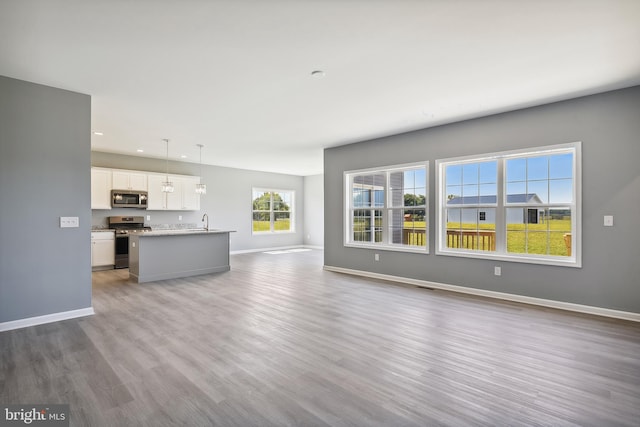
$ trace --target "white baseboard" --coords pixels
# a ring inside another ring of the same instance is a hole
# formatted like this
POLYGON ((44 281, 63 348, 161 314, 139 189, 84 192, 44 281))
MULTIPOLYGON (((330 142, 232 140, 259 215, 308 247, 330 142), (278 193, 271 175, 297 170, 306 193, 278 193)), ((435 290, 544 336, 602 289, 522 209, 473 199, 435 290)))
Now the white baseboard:
POLYGON ((74 310, 46 315, 22 319, 0 323, 0 332, 23 328, 33 326, 70 319, 93 315, 94 311, 93 307, 90 307, 82 309, 74 310))
POLYGON ((263 248, 243 250, 231 251, 230 253, 231 255, 251 253, 261 252, 274 251, 291 249, 308 248, 312 248, 312 247, 301 245, 291 245, 287 246, 263 248))
POLYGON ((324 248, 323 246, 307 245, 303 245, 304 248, 318 250, 324 250, 324 248))
POLYGON ((512 294, 467 287, 415 279, 351 269, 324 265, 324 269, 328 271, 384 280, 400 283, 473 295, 516 302, 558 309, 595 315, 638 322, 640 322, 640 313, 629 312, 571 303, 512 294))

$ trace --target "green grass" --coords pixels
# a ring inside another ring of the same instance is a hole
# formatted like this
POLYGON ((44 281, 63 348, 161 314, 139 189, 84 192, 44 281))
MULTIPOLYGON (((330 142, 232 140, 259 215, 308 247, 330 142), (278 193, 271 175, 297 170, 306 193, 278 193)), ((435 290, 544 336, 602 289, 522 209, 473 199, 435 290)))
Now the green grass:
MULTIPOLYGON (((270 221, 263 221, 253 220, 253 232, 270 232, 270 221)), ((281 220, 275 221, 274 226, 275 231, 290 231, 291 227, 290 226, 290 219, 283 220, 285 219, 281 220)))
MULTIPOLYGON (((571 219, 552 219, 540 224, 509 224, 507 231, 507 253, 523 253, 562 256, 568 256, 568 251, 564 239, 564 234, 571 232, 571 219)), ((484 230, 495 230, 495 224, 486 224, 458 223, 451 222, 446 224, 448 229, 463 230, 484 230)))
MULTIPOLYGON (((564 234, 571 232, 571 219, 551 219, 541 224, 509 224, 507 232, 507 252, 512 253, 523 253, 562 256, 568 256, 568 251, 564 239, 564 234)), ((403 226, 406 231, 416 229, 416 232, 408 231, 405 237, 409 239, 405 244, 412 246, 424 246, 426 235, 423 231, 426 225, 425 221, 406 221, 403 226)), ((495 224, 487 224, 459 223, 451 222, 446 224, 448 229, 463 230, 495 230, 495 224)), ((354 240, 365 239, 365 234, 370 224, 368 219, 354 223, 354 240)), ((381 219, 376 219, 376 226, 381 227, 381 219)), ((378 230, 377 234, 382 235, 378 230)))
MULTIPOLYGON (((404 242, 405 245, 414 246, 426 246, 426 234, 425 230, 426 222, 422 221, 410 222, 412 221, 404 221, 404 229, 405 231, 404 238, 408 240, 404 242), (415 229, 417 231, 411 231, 415 229)), ((371 237, 369 232, 370 226, 369 218, 354 222, 353 228, 353 237, 354 241, 369 241, 371 237)), ((382 242, 382 231, 381 233, 382 221, 380 217, 375 220, 376 229, 375 232, 375 242, 382 242)))
MULTIPOLYGON (((409 221, 404 221, 404 229, 414 229, 412 228, 421 229, 425 229, 426 225, 426 221, 417 221, 413 222, 409 221)), ((360 221, 354 222, 354 231, 363 231, 369 227, 368 219, 367 221, 360 221)), ((382 220, 377 218, 375 226, 380 228, 382 225, 382 220)))

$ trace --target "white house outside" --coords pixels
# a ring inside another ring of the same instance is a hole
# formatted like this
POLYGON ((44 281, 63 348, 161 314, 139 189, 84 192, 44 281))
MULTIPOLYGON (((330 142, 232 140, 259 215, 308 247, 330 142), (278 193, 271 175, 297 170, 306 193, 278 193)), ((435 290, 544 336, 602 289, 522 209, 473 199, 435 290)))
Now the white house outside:
MULTIPOLYGON (((496 207, 490 207, 491 205, 495 206, 497 197, 494 194, 489 196, 469 196, 461 197, 457 196, 450 198, 447 202, 447 222, 474 223, 482 223, 495 224, 496 207), (461 206, 460 208, 452 207, 453 206, 461 206)), ((534 224, 541 223, 544 221, 545 211, 541 208, 529 207, 507 208, 507 224, 522 224, 527 223, 534 224)), ((540 198, 534 193, 530 194, 517 194, 507 195, 507 204, 513 203, 533 205, 542 204, 540 198)))

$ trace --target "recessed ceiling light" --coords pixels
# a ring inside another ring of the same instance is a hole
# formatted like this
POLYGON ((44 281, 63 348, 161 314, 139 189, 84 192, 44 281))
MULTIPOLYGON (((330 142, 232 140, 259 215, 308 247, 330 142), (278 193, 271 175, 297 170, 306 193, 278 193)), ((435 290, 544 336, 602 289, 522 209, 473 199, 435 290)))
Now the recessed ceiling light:
POLYGON ((187 158, 187 156, 186 155, 182 155, 179 157, 183 158, 187 158))
POLYGON ((140 153, 144 152, 144 150, 142 149, 137 149, 136 151, 140 153))
POLYGON ((98 136, 102 136, 104 135, 103 132, 98 131, 94 131, 93 134, 98 136))
POLYGON ((311 72, 311 76, 315 78, 323 78, 325 75, 324 71, 320 70, 315 70, 311 72))

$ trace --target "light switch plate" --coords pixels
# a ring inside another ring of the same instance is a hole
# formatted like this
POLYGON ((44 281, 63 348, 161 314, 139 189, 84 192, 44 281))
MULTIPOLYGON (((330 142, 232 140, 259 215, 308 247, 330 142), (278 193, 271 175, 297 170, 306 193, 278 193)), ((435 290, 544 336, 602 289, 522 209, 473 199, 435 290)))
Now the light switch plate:
POLYGON ((613 226, 614 224, 613 220, 613 216, 611 215, 605 215, 604 218, 604 226, 613 226))
POLYGON ((79 217, 60 217, 60 228, 75 228, 79 227, 79 217))

